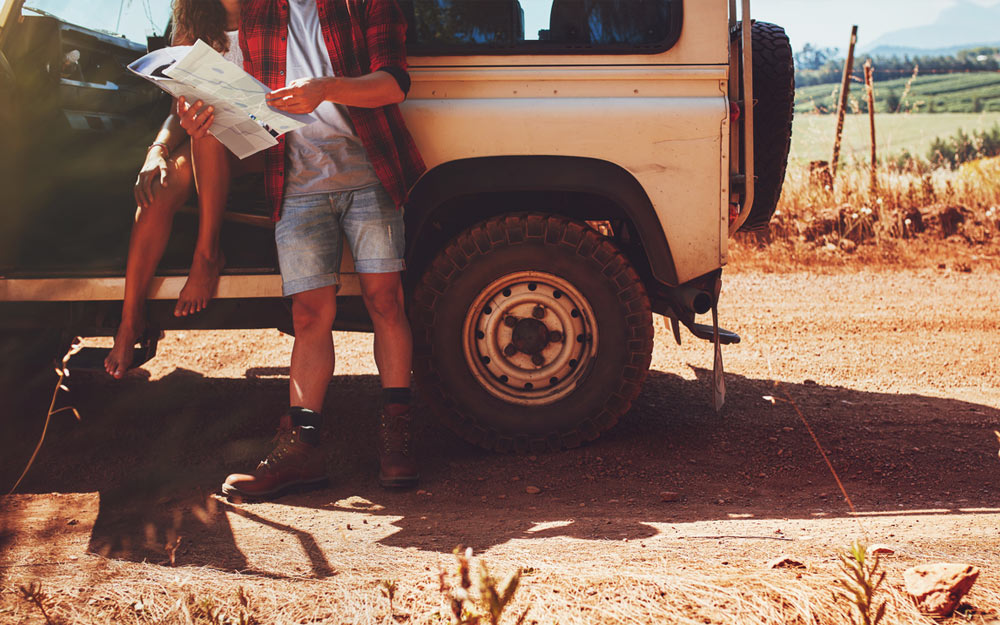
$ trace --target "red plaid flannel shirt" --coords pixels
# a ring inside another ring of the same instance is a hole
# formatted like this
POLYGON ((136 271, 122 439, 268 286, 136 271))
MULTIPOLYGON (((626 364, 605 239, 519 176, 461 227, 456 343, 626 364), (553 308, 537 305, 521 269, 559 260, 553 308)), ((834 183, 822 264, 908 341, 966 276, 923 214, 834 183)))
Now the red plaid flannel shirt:
MULTIPOLYGON (((385 68, 406 69, 405 31, 407 22, 395 0, 316 0, 323 34, 335 74, 339 76, 358 77, 385 68)), ((402 206, 409 189, 426 168, 396 104, 374 109, 346 107, 379 179, 398 207, 402 206)), ((240 45, 245 56, 245 70, 273 90, 286 86, 286 60, 289 13, 288 0, 243 0, 241 7, 240 45)), ((265 151, 265 192, 273 210, 273 220, 279 220, 284 187, 285 165, 285 137, 278 137, 279 144, 265 151)))

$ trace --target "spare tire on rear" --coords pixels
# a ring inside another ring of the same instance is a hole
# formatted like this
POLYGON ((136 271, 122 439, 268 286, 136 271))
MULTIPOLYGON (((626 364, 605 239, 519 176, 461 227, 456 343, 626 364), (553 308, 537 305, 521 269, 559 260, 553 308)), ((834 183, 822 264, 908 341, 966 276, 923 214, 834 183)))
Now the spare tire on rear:
POLYGON ((748 218, 740 230, 748 232, 766 230, 776 208, 784 181, 791 139, 795 91, 793 54, 789 39, 782 27, 766 22, 754 22, 752 27, 754 110, 754 158, 756 179, 754 201, 748 218))

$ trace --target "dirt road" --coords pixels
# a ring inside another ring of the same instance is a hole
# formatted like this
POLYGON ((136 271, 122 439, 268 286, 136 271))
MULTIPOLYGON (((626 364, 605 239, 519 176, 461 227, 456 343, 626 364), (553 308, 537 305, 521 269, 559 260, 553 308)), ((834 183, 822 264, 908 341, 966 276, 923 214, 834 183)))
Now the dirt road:
MULTIPOLYGON (((72 377, 70 399, 83 415, 81 424, 61 414, 20 495, 0 500, 0 622, 42 622, 39 613, 13 593, 16 585, 36 578, 59 597, 57 610, 82 622, 171 622, 185 593, 206 594, 235 607, 234 587, 245 587, 262 622, 392 622, 378 580, 396 580, 395 621, 442 623, 438 573, 457 544, 471 546, 501 575, 526 566, 518 608, 531 607, 527 622, 796 622, 845 622, 829 604, 837 551, 858 537, 896 549, 885 561, 891 591, 902 588, 901 571, 915 563, 945 560, 976 564, 984 571, 969 597, 968 617, 990 623, 1000 605, 1000 464, 994 430, 1000 430, 1000 272, 920 271, 819 274, 730 273, 725 280, 722 324, 743 336, 742 344, 725 349, 729 405, 717 416, 710 407, 711 346, 687 338, 679 348, 659 319, 652 371, 634 408, 610 434, 578 450, 534 456, 499 456, 474 449, 432 423, 422 425, 423 479, 419 491, 387 494, 373 479, 374 409, 378 386, 367 334, 337 334, 339 375, 331 386, 325 442, 333 485, 326 491, 290 496, 273 503, 234 505, 209 496, 229 471, 247 468, 262 456, 285 400, 290 340, 274 331, 170 334, 144 375, 120 382, 72 377), (851 512, 789 398, 802 412, 827 452, 859 513, 851 512), (806 564, 803 570, 767 570, 765 561, 786 553, 806 564), (163 544, 182 536, 172 569, 163 544), (663 501, 665 491, 677 492, 677 501, 663 501)), ((37 438, 40 414, 24 414, 0 443, 2 484, 12 483, 37 438)), ((920 619, 904 601, 890 604, 891 623, 920 619)))

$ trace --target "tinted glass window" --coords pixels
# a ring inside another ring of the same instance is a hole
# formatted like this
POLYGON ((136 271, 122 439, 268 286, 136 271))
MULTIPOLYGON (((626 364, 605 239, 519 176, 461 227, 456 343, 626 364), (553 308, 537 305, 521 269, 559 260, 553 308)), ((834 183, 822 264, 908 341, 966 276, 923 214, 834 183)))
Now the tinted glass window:
POLYGON ((410 53, 416 55, 435 55, 473 53, 485 54, 593 52, 656 52, 667 48, 676 42, 680 32, 682 0, 401 0, 401 5, 411 21, 409 36, 410 53))
POLYGON ((152 35, 162 35, 169 20, 171 3, 163 0, 27 0, 24 7, 26 15, 45 13, 53 15, 66 22, 87 28, 123 36, 133 41, 146 43, 146 37, 152 35))

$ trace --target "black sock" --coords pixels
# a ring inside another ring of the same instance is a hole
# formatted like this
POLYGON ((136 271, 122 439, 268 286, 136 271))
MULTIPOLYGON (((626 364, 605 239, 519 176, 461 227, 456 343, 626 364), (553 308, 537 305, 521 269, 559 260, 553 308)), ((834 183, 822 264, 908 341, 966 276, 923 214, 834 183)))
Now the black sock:
POLYGON ((312 445, 319 445, 320 441, 320 428, 322 424, 322 415, 314 411, 300 407, 290 407, 289 412, 293 427, 299 427, 302 441, 312 445))
POLYGON ((400 404, 409 405, 412 401, 412 390, 408 387, 401 387, 397 388, 382 388, 382 405, 393 404, 400 404))

